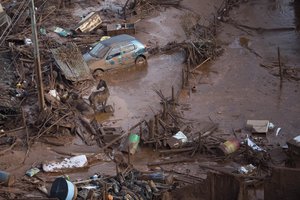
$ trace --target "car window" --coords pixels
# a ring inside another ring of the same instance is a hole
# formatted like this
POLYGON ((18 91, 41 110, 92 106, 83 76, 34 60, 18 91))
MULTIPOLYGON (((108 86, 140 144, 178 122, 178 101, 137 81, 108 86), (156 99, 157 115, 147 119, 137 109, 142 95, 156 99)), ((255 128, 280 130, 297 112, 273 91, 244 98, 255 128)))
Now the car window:
POLYGON ((135 45, 132 44, 124 46, 121 48, 123 53, 128 53, 134 50, 135 50, 136 46, 135 48, 135 45))
POLYGON ((101 59, 105 56, 109 49, 109 47, 102 45, 104 44, 98 43, 89 53, 91 56, 96 57, 101 59))
POLYGON ((121 55, 121 51, 120 47, 114 47, 110 52, 106 59, 108 59, 106 60, 110 59, 114 57, 118 57, 117 56, 121 55))

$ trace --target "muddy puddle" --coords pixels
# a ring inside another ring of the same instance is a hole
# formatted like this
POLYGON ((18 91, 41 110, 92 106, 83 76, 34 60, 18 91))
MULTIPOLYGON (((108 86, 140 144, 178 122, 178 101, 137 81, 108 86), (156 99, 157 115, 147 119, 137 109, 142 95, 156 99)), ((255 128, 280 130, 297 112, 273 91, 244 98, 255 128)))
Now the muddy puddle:
MULTIPOLYGON (((271 63, 277 60, 277 47, 280 47, 282 61, 287 65, 299 68, 300 58, 299 53, 300 51, 299 46, 300 40, 299 33, 295 31, 270 31, 260 32, 249 30, 251 35, 232 26, 223 23, 223 32, 219 34, 219 39, 229 45, 225 47, 225 53, 215 61, 210 69, 219 73, 211 73, 203 85, 203 78, 199 82, 196 93, 191 94, 189 101, 192 105, 198 105, 189 112, 194 114, 186 114, 196 118, 200 118, 207 119, 208 115, 213 120, 220 123, 223 129, 229 131, 233 127, 242 127, 246 119, 271 119, 277 124, 284 127, 285 137, 289 138, 293 136, 296 130, 299 129, 300 113, 300 108, 298 102, 300 98, 299 89, 299 83, 285 80, 281 89, 279 78, 270 74, 268 70, 260 67, 260 63, 271 63), (200 106, 197 102, 201 102, 200 106)), ((268 29, 284 27, 295 27, 295 23, 298 19, 290 1, 252 1, 242 5, 229 16, 240 24, 255 27, 262 27, 268 29)))
POLYGON ((96 116, 98 120, 105 120, 102 122, 112 122, 116 125, 122 126, 125 129, 130 128, 131 125, 136 123, 149 115, 150 116, 160 108, 159 102, 159 98, 153 89, 160 89, 167 95, 171 96, 171 91, 172 85, 178 92, 181 85, 181 71, 184 59, 184 56, 182 52, 178 52, 173 54, 167 55, 156 56, 149 58, 147 66, 140 68, 132 67, 132 68, 106 74, 102 78, 107 81, 110 91, 110 96, 108 100, 108 104, 113 106, 115 111, 112 116, 108 114, 100 114, 96 116))

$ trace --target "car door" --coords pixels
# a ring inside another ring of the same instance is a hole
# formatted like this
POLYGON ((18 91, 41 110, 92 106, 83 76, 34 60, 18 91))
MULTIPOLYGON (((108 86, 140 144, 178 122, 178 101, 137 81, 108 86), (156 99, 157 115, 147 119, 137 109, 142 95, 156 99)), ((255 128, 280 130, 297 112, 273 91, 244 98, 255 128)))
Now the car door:
POLYGON ((133 55, 136 48, 134 44, 130 43, 127 43, 127 44, 121 47, 122 55, 122 57, 123 65, 128 66, 130 66, 134 64, 135 62, 135 57, 133 55))
POLYGON ((123 63, 122 56, 122 52, 120 46, 114 46, 107 55, 106 58, 106 68, 109 69, 119 68, 122 67, 123 63))

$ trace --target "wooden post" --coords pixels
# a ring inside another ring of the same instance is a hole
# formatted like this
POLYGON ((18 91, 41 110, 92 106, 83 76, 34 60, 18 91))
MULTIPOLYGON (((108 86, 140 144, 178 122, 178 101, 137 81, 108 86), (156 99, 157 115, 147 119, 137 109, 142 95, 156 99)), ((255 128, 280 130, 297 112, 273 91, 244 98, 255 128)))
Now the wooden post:
POLYGON ((202 147, 201 136, 201 132, 199 132, 199 151, 201 154, 202 147))
POLYGON ((159 133, 158 126, 158 115, 155 115, 155 132, 158 136, 159 133))
POLYGON ((38 41, 37 30, 36 24, 35 9, 34 0, 31 0, 31 17, 32 33, 33 37, 34 53, 34 61, 36 74, 36 78, 38 93, 39 108, 41 112, 45 107, 44 94, 42 78, 41 62, 40 57, 38 41))
POLYGON ((172 100, 173 110, 175 110, 175 97, 174 86, 172 86, 172 100))
POLYGON ((186 77, 186 85, 189 86, 189 78, 190 74, 189 76, 190 72, 190 60, 188 60, 187 69, 187 71, 186 74, 187 72, 186 77))
POLYGON ((164 120, 166 119, 167 105, 166 101, 164 101, 163 104, 163 116, 162 116, 164 120))
POLYGON ((182 72, 182 89, 186 88, 185 87, 185 70, 183 67, 182 72))
POLYGON ((140 129, 140 135, 139 133, 141 139, 142 137, 143 139, 143 130, 142 125, 141 123, 139 127, 140 129))
POLYGON ((172 86, 172 100, 174 103, 175 99, 174 94, 175 96, 174 91, 174 86, 172 86))
POLYGON ((149 121, 149 127, 150 125, 149 130, 149 135, 150 139, 149 137, 150 140, 154 139, 154 122, 151 118, 149 121))
POLYGON ((279 71, 280 78, 281 82, 283 78, 283 73, 281 64, 281 60, 280 56, 281 58, 280 53, 280 47, 277 48, 278 57, 279 71))

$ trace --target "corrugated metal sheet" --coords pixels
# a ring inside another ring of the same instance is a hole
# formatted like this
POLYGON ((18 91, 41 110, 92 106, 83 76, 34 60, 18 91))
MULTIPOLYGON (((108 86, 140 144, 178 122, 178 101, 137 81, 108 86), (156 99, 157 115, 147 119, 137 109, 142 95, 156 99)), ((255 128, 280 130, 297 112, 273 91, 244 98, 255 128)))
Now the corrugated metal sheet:
POLYGON ((97 13, 93 12, 90 13, 90 14, 85 17, 85 18, 81 20, 75 30, 80 30, 82 32, 89 32, 93 30, 102 23, 102 21, 100 17, 97 13))
POLYGON ((60 47, 56 49, 51 49, 51 51, 58 67, 62 72, 66 79, 76 82, 85 80, 90 79, 92 79, 91 73, 89 68, 87 64, 84 60, 82 55, 75 43, 70 43, 68 44, 60 47))

